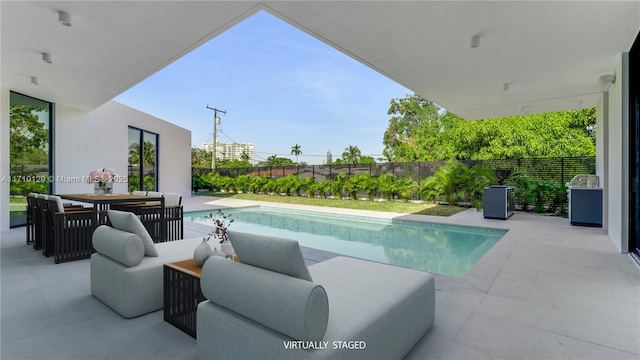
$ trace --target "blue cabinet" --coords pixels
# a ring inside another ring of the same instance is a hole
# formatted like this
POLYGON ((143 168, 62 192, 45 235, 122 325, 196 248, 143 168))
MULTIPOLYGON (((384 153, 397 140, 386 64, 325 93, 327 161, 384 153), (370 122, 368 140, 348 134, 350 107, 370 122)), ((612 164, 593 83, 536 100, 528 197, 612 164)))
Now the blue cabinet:
POLYGON ((489 219, 499 219, 506 220, 514 214, 514 209, 513 188, 508 186, 492 186, 484 189, 483 194, 483 217, 489 219))
POLYGON ((603 197, 602 188, 569 188, 569 218, 571 225, 598 227, 602 227, 603 217, 603 197))

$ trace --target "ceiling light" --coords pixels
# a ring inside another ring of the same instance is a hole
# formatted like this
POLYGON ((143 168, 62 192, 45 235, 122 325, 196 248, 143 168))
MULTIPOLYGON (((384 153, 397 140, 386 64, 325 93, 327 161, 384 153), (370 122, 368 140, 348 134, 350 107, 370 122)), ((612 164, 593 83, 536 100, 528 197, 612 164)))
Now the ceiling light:
POLYGON ((67 13, 63 11, 59 11, 59 21, 62 25, 67 26, 71 26, 70 15, 67 13))
POLYGON ((42 53, 42 61, 44 61, 46 63, 52 63, 52 59, 51 54, 47 53, 42 53))
POLYGON ((36 77, 32 76, 31 79, 31 83, 35 85, 38 85, 39 83, 39 79, 36 77))
POLYGON ((606 91, 607 90, 608 90, 615 81, 616 77, 612 74, 607 74, 599 77, 599 83, 602 89, 606 91))
POLYGON ((480 36, 478 35, 474 35, 476 36, 472 36, 471 41, 471 48, 477 48, 479 46, 480 36))

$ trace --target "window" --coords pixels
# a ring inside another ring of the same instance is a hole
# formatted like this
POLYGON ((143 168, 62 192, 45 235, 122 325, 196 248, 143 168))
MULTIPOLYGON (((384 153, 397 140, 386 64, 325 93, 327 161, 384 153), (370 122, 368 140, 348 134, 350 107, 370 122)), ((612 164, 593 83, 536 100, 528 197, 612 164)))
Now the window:
POLYGON ((158 141, 158 134, 132 127, 129 127, 128 134, 128 186, 129 192, 140 190, 147 191, 157 191, 158 187, 158 180, 157 176, 158 172, 158 153, 157 149, 158 141))
POLYGON ((31 192, 48 194, 51 190, 51 184, 48 180, 53 171, 51 167, 52 161, 52 136, 51 132, 53 107, 52 103, 40 100, 18 93, 10 92, 10 227, 26 225, 26 195, 31 192))

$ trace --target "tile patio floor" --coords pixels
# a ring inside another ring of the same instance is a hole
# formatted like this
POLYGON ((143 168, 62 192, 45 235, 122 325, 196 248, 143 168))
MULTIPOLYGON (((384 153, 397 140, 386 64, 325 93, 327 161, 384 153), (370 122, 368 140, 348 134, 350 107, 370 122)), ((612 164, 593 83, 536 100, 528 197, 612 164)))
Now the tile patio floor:
MULTIPOLYGON (((333 212, 504 228, 511 230, 461 279, 436 274, 436 318, 434 326, 408 355, 406 359, 567 359, 571 358, 606 359, 640 359, 640 268, 628 255, 619 253, 601 229, 570 226, 567 219, 518 213, 507 221, 483 219, 481 213, 470 210, 448 218, 333 209, 333 212)), ((1 312, 0 317, 1 359, 195 359, 195 340, 164 321, 162 310, 127 321, 91 296, 89 285, 89 260, 58 264, 24 244, 25 229, 19 228, 0 233, 1 312)), ((193 197, 183 201, 187 211, 248 204, 239 200, 193 197)), ((302 251, 310 264, 335 255, 306 248, 302 251)), ((208 231, 202 225, 185 222, 185 237, 195 237, 208 231)))

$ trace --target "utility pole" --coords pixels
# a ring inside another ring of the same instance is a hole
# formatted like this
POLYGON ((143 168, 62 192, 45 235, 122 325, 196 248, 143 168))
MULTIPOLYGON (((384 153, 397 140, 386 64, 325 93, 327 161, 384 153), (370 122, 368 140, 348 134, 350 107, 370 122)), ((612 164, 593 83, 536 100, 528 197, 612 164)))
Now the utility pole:
POLYGON ((216 158, 217 142, 216 137, 217 139, 217 125, 220 121, 220 118, 217 116, 219 112, 226 115, 226 109, 225 111, 210 107, 207 104, 206 108, 214 111, 213 132, 213 136, 212 159, 212 174, 215 175, 216 169, 216 158))

